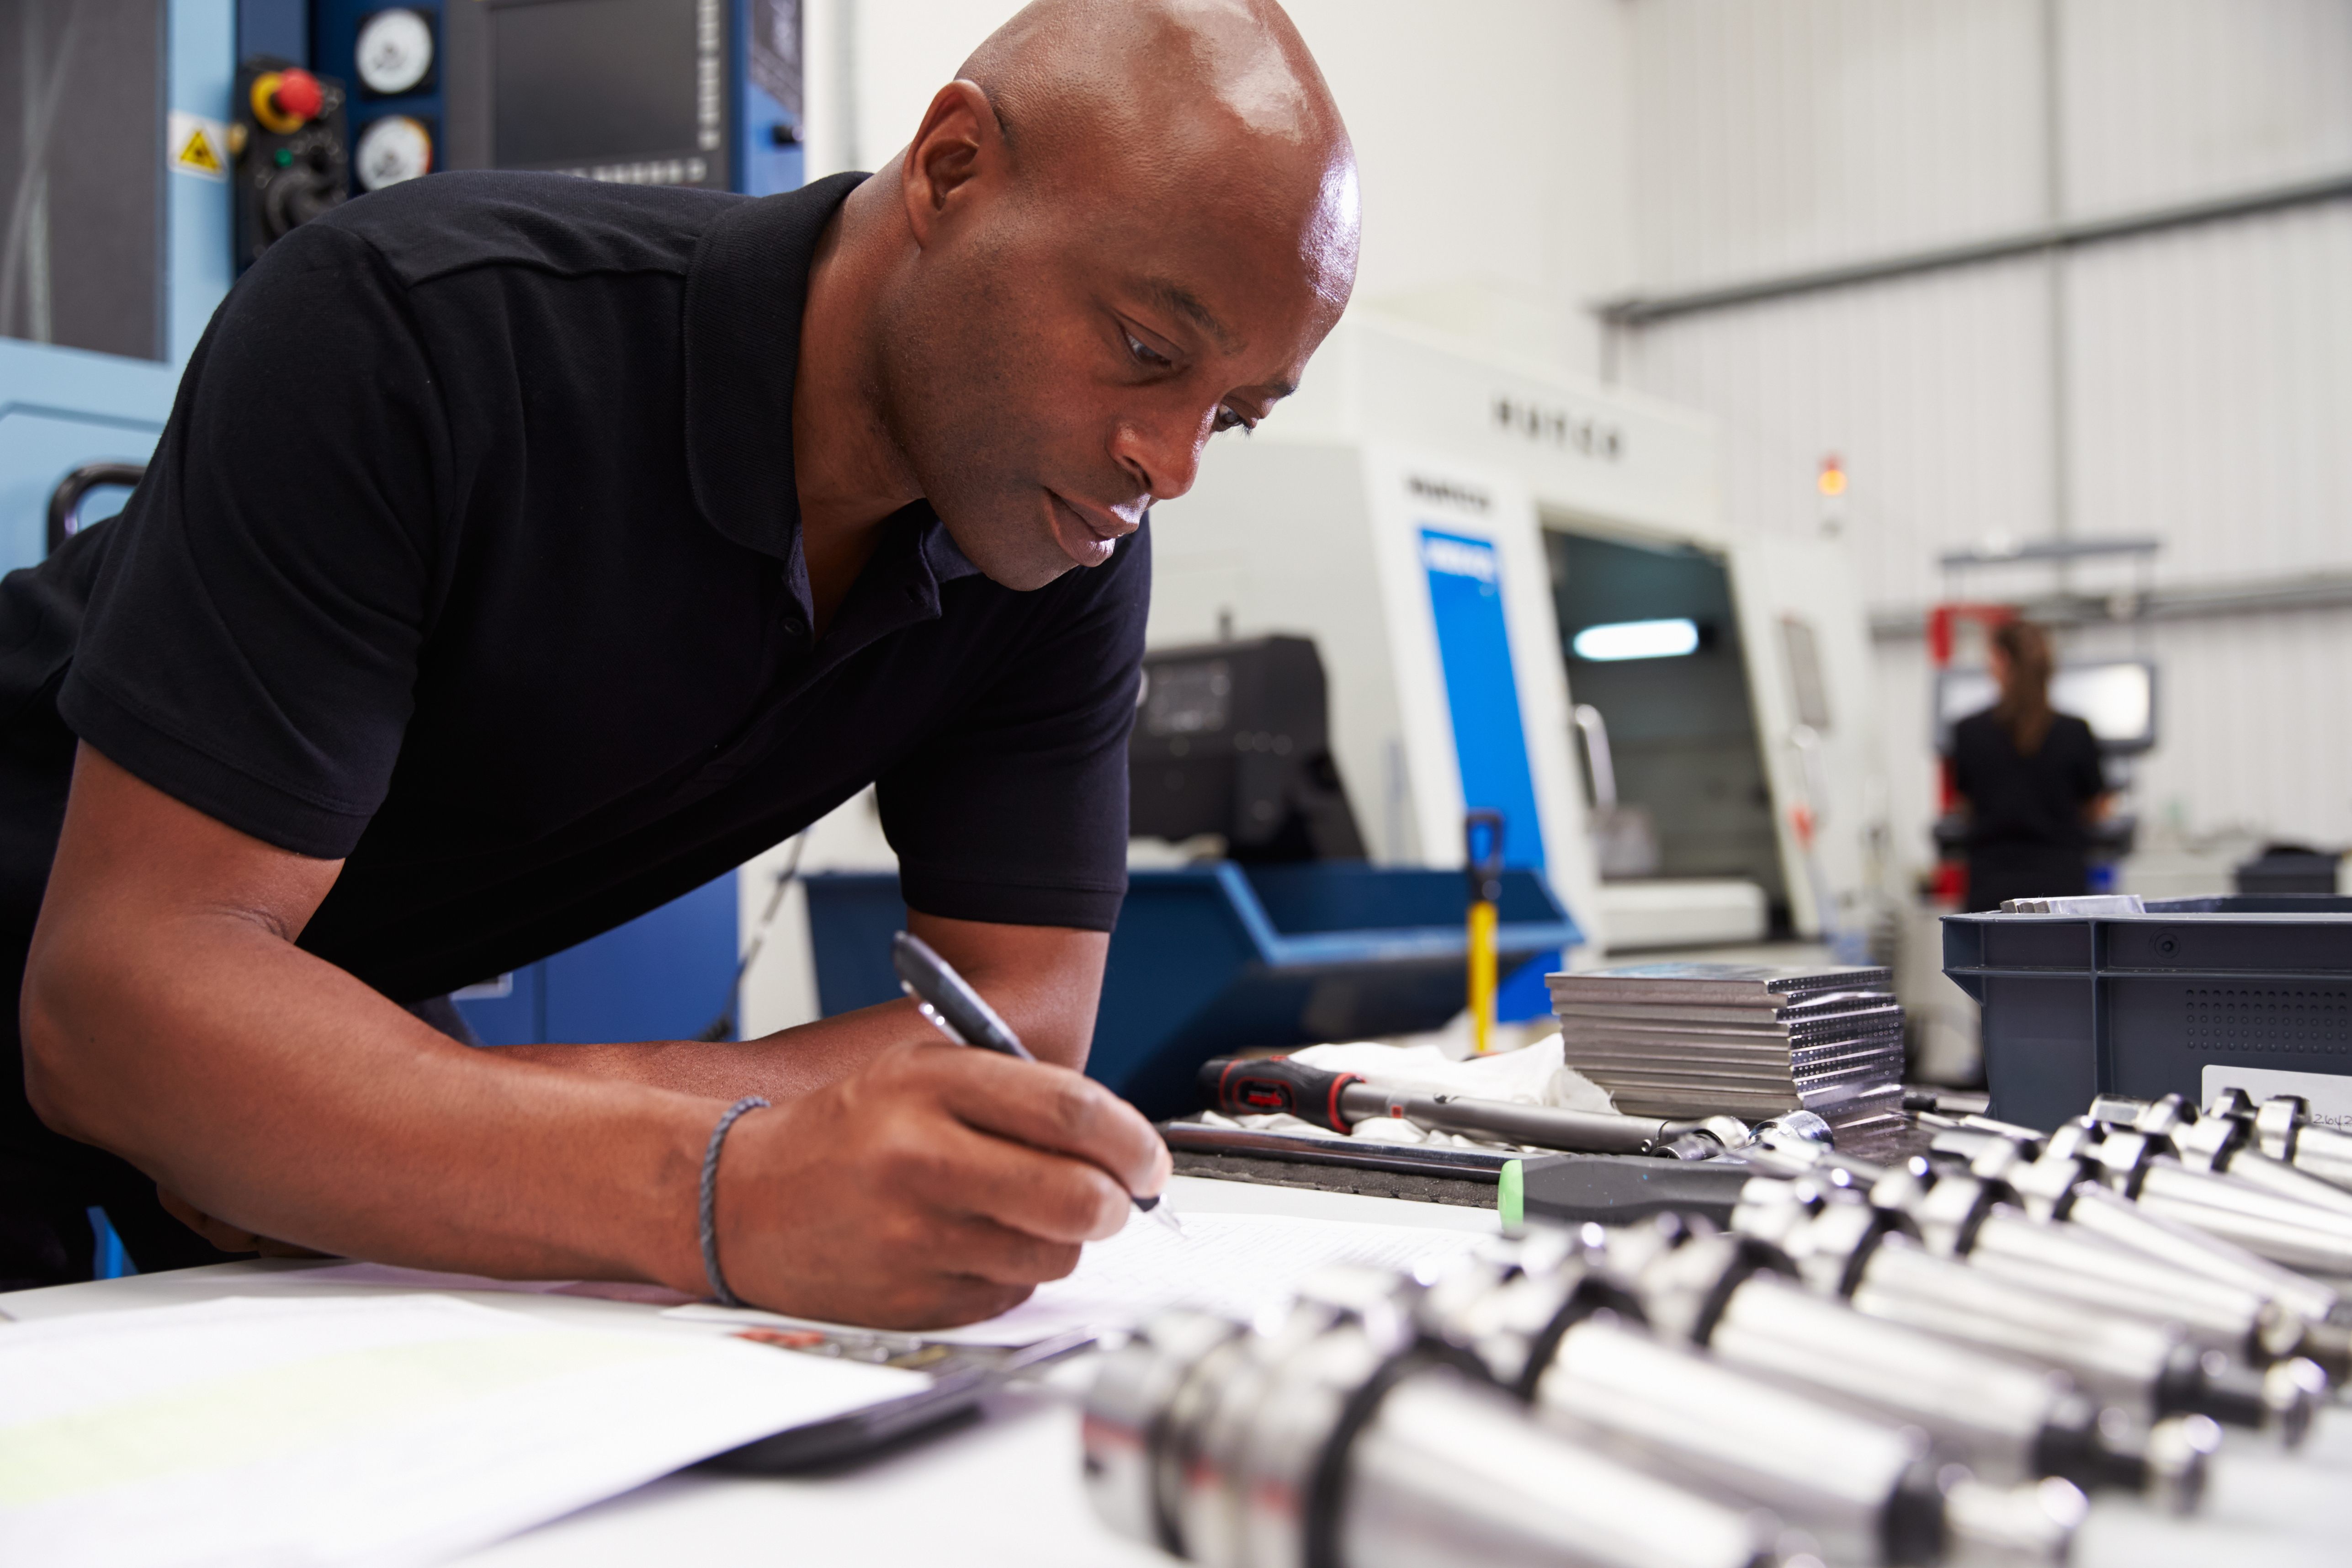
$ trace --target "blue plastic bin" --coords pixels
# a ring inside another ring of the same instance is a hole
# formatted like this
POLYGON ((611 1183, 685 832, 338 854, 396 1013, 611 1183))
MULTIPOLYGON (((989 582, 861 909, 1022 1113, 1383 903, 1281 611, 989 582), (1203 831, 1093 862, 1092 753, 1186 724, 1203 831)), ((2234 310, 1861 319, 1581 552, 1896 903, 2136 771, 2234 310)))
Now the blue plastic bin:
MULTIPOLYGON (((1227 863, 1135 873, 1108 953, 1104 992, 1087 1071, 1158 1120, 1197 1109, 1192 1075, 1205 1059, 1241 1048, 1289 1046, 1439 1028, 1465 1005, 1466 979, 1465 893, 1462 873, 1338 863, 1251 867, 1227 863)), ((826 873, 806 879, 820 1008, 828 1016, 899 995, 888 960, 888 939, 906 921, 895 874, 826 873)), ((1504 974, 1581 942, 1580 931, 1536 871, 1506 871, 1499 909, 1498 962, 1504 974)))

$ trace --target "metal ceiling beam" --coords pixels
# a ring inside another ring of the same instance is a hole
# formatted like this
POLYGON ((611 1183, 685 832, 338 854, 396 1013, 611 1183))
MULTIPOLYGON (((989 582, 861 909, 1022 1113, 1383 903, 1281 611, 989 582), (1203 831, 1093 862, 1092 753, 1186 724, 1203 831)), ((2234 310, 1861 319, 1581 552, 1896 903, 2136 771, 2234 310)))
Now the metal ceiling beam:
MULTIPOLYGON (((2019 609, 2026 618, 2046 626, 2121 625, 2254 615, 2286 611, 2352 609, 2352 571, 2245 582, 2165 587, 2137 595, 2126 591, 2112 595, 2055 595, 2021 600, 2019 609)), ((1925 636, 1926 609, 1890 607, 1871 611, 1870 628, 1874 642, 1914 641, 1925 636)))
POLYGON ((1639 326, 1674 317, 1808 293, 2101 243, 2352 196, 2352 171, 2317 179, 2112 216, 2045 225, 1987 239, 1675 293, 1624 296, 1591 306, 1596 316, 1610 326, 1639 326))
POLYGON ((1945 570, 2002 565, 2024 562, 2064 562, 2111 555, 2150 556, 2159 552, 2163 542, 2154 537, 2053 538, 2022 542, 2007 546, 1981 545, 1946 553, 1937 558, 1939 566, 1945 570))

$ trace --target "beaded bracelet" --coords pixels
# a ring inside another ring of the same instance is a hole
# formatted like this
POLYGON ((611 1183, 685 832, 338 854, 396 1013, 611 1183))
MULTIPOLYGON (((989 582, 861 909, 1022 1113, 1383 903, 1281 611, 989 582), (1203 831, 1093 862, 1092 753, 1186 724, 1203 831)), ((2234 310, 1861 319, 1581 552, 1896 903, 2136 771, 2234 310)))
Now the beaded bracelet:
POLYGON ((771 1102, 758 1096, 747 1096, 734 1102, 719 1120, 710 1137, 700 1176, 699 1197, 699 1237, 707 1279, 714 1298, 724 1306, 736 1307, 747 1306, 728 1286, 719 1265, 715 1221, 716 1180, 720 1152, 727 1133, 737 1120, 749 1111, 768 1107, 771 1102))

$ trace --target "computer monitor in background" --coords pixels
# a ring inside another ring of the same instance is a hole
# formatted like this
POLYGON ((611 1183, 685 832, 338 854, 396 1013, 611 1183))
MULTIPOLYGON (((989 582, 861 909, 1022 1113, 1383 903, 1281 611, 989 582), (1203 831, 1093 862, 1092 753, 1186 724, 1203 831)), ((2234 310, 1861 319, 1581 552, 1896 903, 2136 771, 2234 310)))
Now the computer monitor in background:
MULTIPOLYGON (((2050 693, 2053 709, 2084 719, 2104 753, 2125 756, 2151 750, 2157 742, 2156 671, 2153 660, 2125 659, 2065 665, 2053 673, 2050 693)), ((1990 670, 1979 668, 1937 671, 1933 723, 1935 747, 1939 755, 1950 752, 1954 725, 1961 719, 1995 706, 2000 692, 1990 670)))
POLYGON ((1275 637, 1149 652, 1129 750, 1131 835, 1178 842, 1213 835, 1234 860, 1255 863, 1363 858, 1365 851, 1328 744, 1326 684, 1319 656, 1311 638, 1275 637))
POLYGON ((558 172, 615 183, 730 187, 732 36, 724 0, 468 0, 446 7, 450 68, 446 107, 449 146, 445 166, 558 172))

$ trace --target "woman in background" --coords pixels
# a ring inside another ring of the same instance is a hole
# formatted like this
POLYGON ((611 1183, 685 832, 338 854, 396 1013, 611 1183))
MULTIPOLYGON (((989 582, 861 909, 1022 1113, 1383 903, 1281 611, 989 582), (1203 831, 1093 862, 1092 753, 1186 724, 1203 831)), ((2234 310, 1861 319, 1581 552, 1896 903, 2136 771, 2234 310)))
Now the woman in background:
POLYGON ((1993 708, 1961 720, 1954 729, 1955 785, 1968 810, 1968 910, 1994 910, 2009 899, 2079 896, 2088 891, 2087 828, 2106 805, 2106 788, 2093 732, 2084 720, 2053 710, 2047 695, 2053 662, 2047 637, 2032 624, 2014 620, 2000 626, 1992 637, 1989 661, 2001 695, 1993 708))

